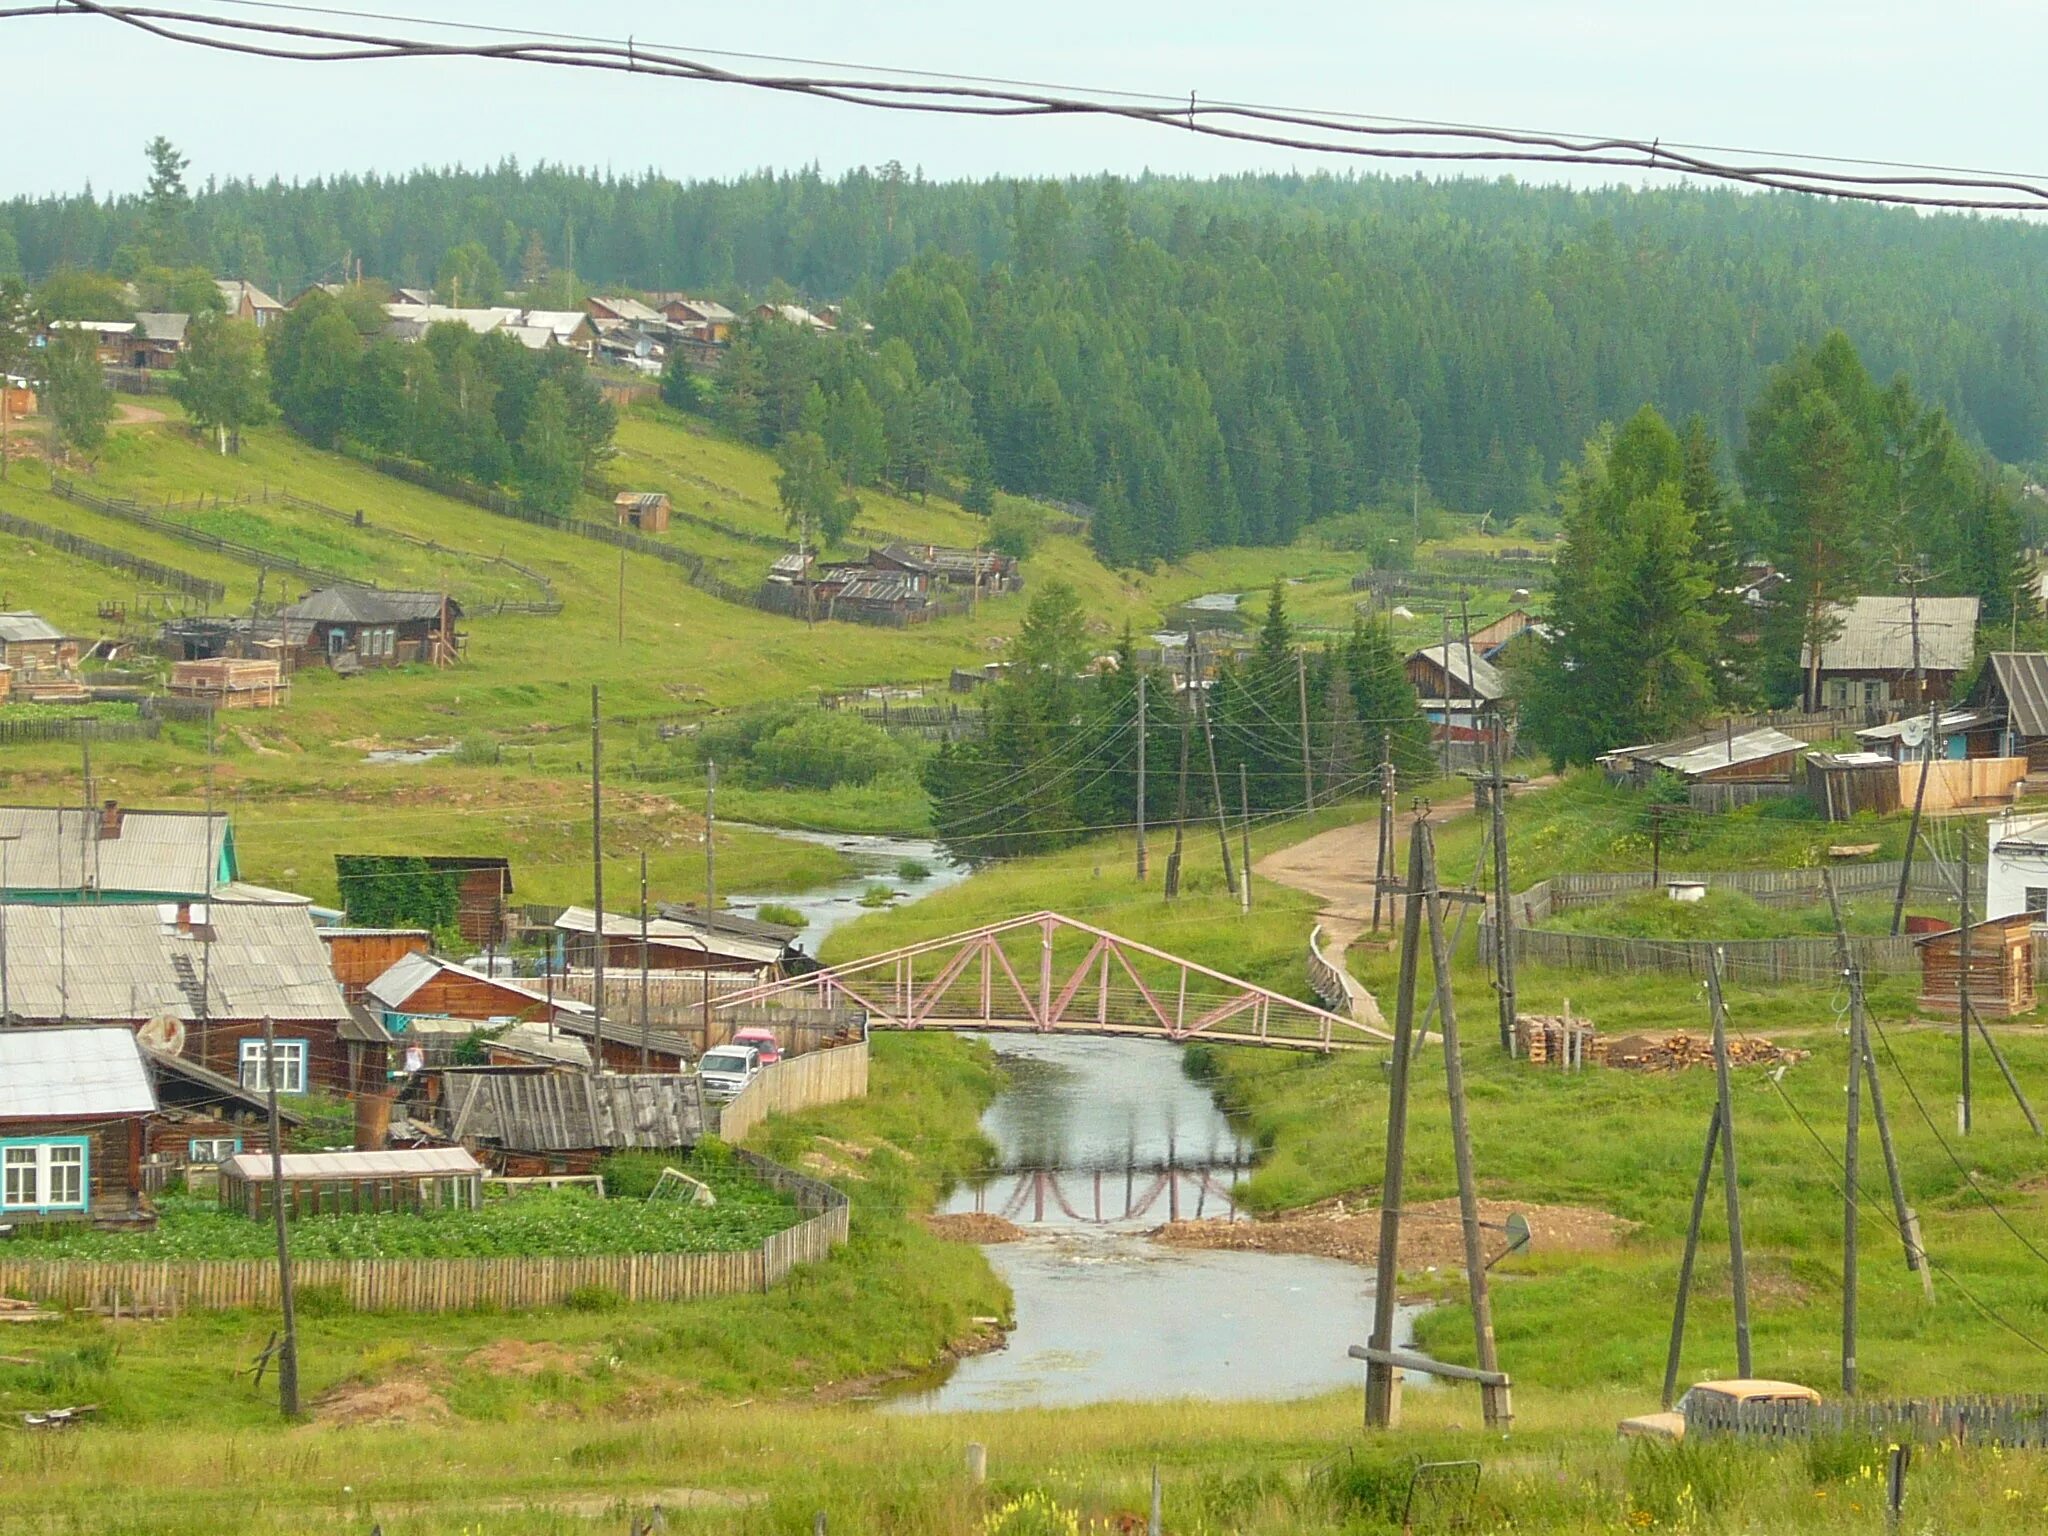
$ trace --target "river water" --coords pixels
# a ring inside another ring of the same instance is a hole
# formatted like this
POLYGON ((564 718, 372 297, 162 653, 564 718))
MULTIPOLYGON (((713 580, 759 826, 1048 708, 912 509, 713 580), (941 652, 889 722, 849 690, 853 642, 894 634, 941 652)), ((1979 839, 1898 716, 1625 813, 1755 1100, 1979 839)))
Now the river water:
POLYGON ((765 903, 791 908, 803 914, 804 924, 798 942, 813 958, 831 931, 872 909, 861 905, 870 888, 878 885, 898 894, 897 901, 920 899, 961 883, 971 873, 968 865, 952 860, 935 840, 889 836, 825 833, 763 827, 755 829, 778 837, 837 849, 855 865, 855 875, 796 894, 732 893, 723 902, 734 911, 751 916, 765 903), (931 871, 926 877, 915 881, 902 878, 898 866, 913 860, 931 871))
POLYGON ((1234 1399, 1293 1397, 1360 1385, 1363 1373, 1345 1352, 1369 1332, 1371 1274, 1348 1263, 1313 1257, 1164 1247, 1143 1234, 1168 1219, 1239 1219, 1230 1191, 1248 1168, 1248 1149, 1204 1088, 1181 1072, 1181 1049, 1163 1042, 1071 1036, 985 1036, 1003 1058, 1010 1082, 982 1120, 1000 1155, 998 1171, 954 1190, 943 1210, 1001 1215, 1027 1229, 1025 1238, 983 1250, 1014 1292, 1016 1326, 1002 1350, 960 1361, 941 1381, 922 1383, 891 1400, 893 1411, 957 1411, 1183 1397, 1234 1399))

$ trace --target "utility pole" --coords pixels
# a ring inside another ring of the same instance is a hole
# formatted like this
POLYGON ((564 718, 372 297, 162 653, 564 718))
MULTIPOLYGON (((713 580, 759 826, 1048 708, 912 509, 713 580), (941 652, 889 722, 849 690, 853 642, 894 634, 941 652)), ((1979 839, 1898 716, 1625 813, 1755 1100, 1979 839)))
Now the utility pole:
POLYGON ((1215 811, 1221 861, 1226 890, 1235 890, 1236 886, 1227 832, 1227 815, 1218 769, 1209 708, 1208 692, 1205 688, 1202 695, 1201 722, 1215 811))
POLYGON ((1136 680, 1137 747, 1136 814, 1136 878, 1142 885, 1148 876, 1146 833, 1146 741, 1147 734, 1146 673, 1140 666, 1136 680))
POLYGON ((282 1163, 282 1145, 278 1098, 276 1046, 274 1021, 267 1013, 263 1020, 265 1052, 264 1065, 271 1171, 272 1200, 282 1327, 282 1347, 278 1357, 278 1381, 281 1413, 288 1419, 296 1419, 300 1414, 295 1299, 285 1211, 286 1191, 282 1163))
MULTIPOLYGON (((1927 740, 1925 744, 1899 883, 1896 890, 1890 932, 1895 937, 1901 932, 1912 867, 1920 831, 1927 784, 1933 759, 1940 747, 1940 710, 1938 703, 1931 708, 1927 740)), ((1912 663, 1915 681, 1915 703, 1927 703, 1925 671, 1920 632, 1919 585, 1927 579, 1923 569, 1910 576, 1900 573, 1908 586, 1912 663)))
POLYGON ((1380 771, 1380 785, 1379 829, 1374 880, 1373 928, 1376 933, 1381 926, 1383 903, 1387 901, 1386 888, 1394 853, 1394 813, 1396 789, 1396 771, 1393 763, 1391 730, 1383 733, 1383 752, 1380 771))
POLYGON ((1502 1050, 1513 1054, 1518 1008, 1514 938, 1509 885, 1510 868, 1505 807, 1507 788, 1499 707, 1494 707, 1492 722, 1492 758, 1491 811, 1496 915, 1495 936, 1497 991, 1502 1050))
POLYGON ((1184 659, 1185 683, 1180 728, 1179 768, 1174 840, 1167 866, 1164 895, 1169 900, 1177 898, 1183 855, 1188 793, 1190 746, 1190 713, 1194 705, 1195 673, 1193 645, 1195 632, 1190 628, 1184 659))
POLYGON ((1966 827, 1958 840, 1961 865, 1958 984, 1961 1089, 1958 1114, 1958 1131, 1967 1135, 1972 1128, 1973 1097, 1972 1074, 1970 977, 1972 928, 1971 905, 1970 837, 1966 827))
MULTIPOLYGON (((1425 844, 1419 823, 1410 846, 1402 932, 1382 1186, 1371 1346, 1378 1351, 1392 1351, 1397 1307, 1400 1220, 1404 1187, 1409 1080, 1412 1061, 1421 933, 1424 922, 1425 844)), ((1398 1420, 1400 1408, 1400 1377, 1396 1368, 1378 1360, 1367 1362, 1364 1418, 1368 1428, 1391 1428, 1398 1420)))
POLYGON ((650 1072, 649 939, 648 881, 647 854, 644 846, 640 852, 640 932, 639 951, 640 973, 640 1069, 642 1073, 650 1072))
POLYGON ((1695 1189, 1686 1241, 1680 1269, 1661 1400, 1661 1407, 1668 1412, 1675 1402, 1689 1295, 1716 1149, 1722 1126, 1718 1102, 1711 1115, 1704 1153, 1695 1189))
POLYGON ((707 774, 705 808, 705 822, 706 917, 717 908, 715 862, 715 797, 717 785, 717 769, 715 761, 707 759, 707 774))
POLYGON ((617 643, 622 647, 625 639, 625 602, 626 580, 626 549, 622 544, 619 553, 617 611, 617 643))
POLYGON ((601 1073, 604 1031, 606 937, 604 919, 602 855, 601 724, 598 684, 591 685, 591 765, 593 893, 593 1047, 590 1071, 593 1077, 601 1073))
POLYGON ((1241 823, 1241 867, 1242 913, 1249 917, 1252 905, 1252 889, 1250 832, 1251 826, 1248 791, 1248 771, 1244 762, 1239 763, 1241 823))
POLYGON ((1745 1251, 1741 1225, 1740 1196, 1726 1032, 1726 1020, 1721 981, 1722 952, 1717 946, 1708 953, 1707 976, 1712 1017, 1718 1111, 1723 1150, 1724 1192, 1727 1210, 1739 1376, 1749 1379, 1753 1372, 1745 1251))
POLYGON ((1298 649, 1296 653, 1301 751, 1305 810, 1315 810, 1315 800, 1311 758, 1305 654, 1298 649))
MULTIPOLYGON (((1841 1378, 1843 1395, 1853 1397, 1858 1393, 1857 1341, 1859 1272, 1859 1207, 1860 1129, 1862 1096, 1859 1066, 1865 1049, 1865 1023, 1859 976, 1851 989, 1848 1089, 1844 1151, 1844 1286, 1842 1306, 1842 1345, 1841 1378)), ((1832 899, 1832 879, 1828 881, 1832 899)))

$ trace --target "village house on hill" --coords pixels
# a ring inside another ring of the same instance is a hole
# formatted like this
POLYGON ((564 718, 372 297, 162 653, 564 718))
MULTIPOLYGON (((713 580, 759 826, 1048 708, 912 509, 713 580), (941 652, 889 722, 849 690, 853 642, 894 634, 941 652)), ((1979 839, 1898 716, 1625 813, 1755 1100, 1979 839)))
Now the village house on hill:
POLYGON ((1912 706, 1953 698, 1955 679, 1972 665, 1981 603, 1977 597, 1921 597, 1916 601, 1906 596, 1866 595, 1830 610, 1831 635, 1818 648, 1802 646, 1801 663, 1808 709, 1859 707, 1878 712, 1900 704, 1912 706), (1916 681, 1916 653, 1918 666, 1925 674, 1924 693, 1916 681))
POLYGON ((461 604, 445 592, 398 591, 350 586, 319 589, 281 611, 277 618, 289 625, 304 626, 298 645, 305 656, 323 660, 337 671, 397 666, 419 661, 440 667, 459 661, 466 637, 454 628, 463 613, 461 604))

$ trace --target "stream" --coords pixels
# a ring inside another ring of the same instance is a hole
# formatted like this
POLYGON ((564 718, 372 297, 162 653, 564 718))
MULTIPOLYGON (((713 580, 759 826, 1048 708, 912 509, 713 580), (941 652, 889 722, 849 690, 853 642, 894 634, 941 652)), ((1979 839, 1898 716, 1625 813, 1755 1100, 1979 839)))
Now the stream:
MULTIPOLYGON (((914 1382, 890 1400, 889 1410, 946 1412, 1163 1398, 1278 1399, 1360 1385, 1363 1371, 1345 1353, 1369 1332, 1371 1274, 1349 1263, 1315 1257, 1165 1247, 1144 1234, 1169 1219, 1240 1219, 1231 1191, 1249 1167, 1249 1150, 1205 1089, 1182 1073, 1179 1047, 1141 1040, 1004 1034, 986 1038, 1004 1060, 1009 1082, 983 1117, 983 1128, 999 1150, 998 1170, 955 1189, 941 1210, 999 1215, 1026 1229, 1024 1239, 983 1249, 1014 1294, 1016 1326, 1003 1349, 962 1360, 939 1378, 914 1382)), ((1408 1339, 1414 1311, 1402 1309, 1399 1337, 1408 1339)))
POLYGON ((802 914, 804 922, 798 941, 807 954, 816 957, 824 940, 833 930, 873 909, 861 904, 871 886, 880 885, 900 894, 898 904, 936 894, 967 879, 970 867, 951 859, 935 840, 909 837, 815 832, 723 822, 726 826, 745 826, 777 837, 835 849, 847 856, 857 870, 852 876, 794 894, 733 892, 723 902, 733 911, 752 917, 764 903, 790 908, 802 914), (927 877, 912 882, 899 876, 898 865, 913 859, 931 871, 927 877))

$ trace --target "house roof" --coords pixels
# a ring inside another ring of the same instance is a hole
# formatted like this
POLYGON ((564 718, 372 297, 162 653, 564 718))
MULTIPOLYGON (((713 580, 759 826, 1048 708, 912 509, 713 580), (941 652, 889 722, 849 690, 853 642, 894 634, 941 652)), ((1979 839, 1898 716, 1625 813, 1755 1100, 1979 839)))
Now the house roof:
MULTIPOLYGON (((257 1111, 267 1111, 267 1094, 243 1086, 234 1080, 185 1057, 145 1048, 145 1057, 154 1075, 160 1102, 164 1107, 189 1107, 194 1103, 232 1102, 257 1111)), ((295 1127, 303 1123, 304 1116, 281 1104, 277 1112, 281 1122, 295 1127)))
POLYGON ((1803 751, 1809 744, 1766 726, 1729 737, 1725 732, 1713 735, 1695 745, 1666 744, 1676 749, 1655 756, 1656 763, 1687 777, 1693 777, 1726 768, 1769 759, 1787 753, 1803 751))
POLYGON ((188 1022, 204 1016, 217 1020, 346 1021, 351 1015, 307 907, 259 903, 185 903, 202 922, 179 929, 177 903, 107 901, 77 905, 11 904, 6 908, 10 1003, 15 1014, 30 1021, 91 1020, 131 1022, 165 1015, 188 1022))
MULTIPOLYGON (((366 986, 365 991, 368 996, 394 1012, 404 1012, 406 1003, 425 986, 444 974, 457 976, 493 989, 526 999, 533 1005, 545 1008, 548 1001, 544 993, 503 977, 495 977, 439 957, 415 952, 402 956, 366 986)), ((564 1000, 557 1007, 574 1006, 564 1000)))
POLYGON ((1460 641, 1421 648, 1411 653, 1409 659, 1425 659, 1444 671, 1451 681, 1455 698, 1468 698, 1475 694, 1482 701, 1498 700, 1505 696, 1505 682, 1499 670, 1460 641))
POLYGON ((699 321, 706 323, 721 323, 734 321, 738 318, 733 311, 715 301, 687 298, 677 298, 669 301, 671 306, 683 309, 699 321))
MULTIPOLYGON (((285 1181, 423 1177, 478 1174, 482 1166, 462 1147, 430 1147, 408 1150, 354 1151, 283 1155, 280 1162, 285 1181)), ((272 1177, 272 1158, 268 1152, 243 1152, 224 1161, 223 1170, 249 1182, 269 1182, 272 1177)))
POLYGON ((656 909, 665 920, 709 936, 780 944, 786 948, 800 936, 802 929, 791 925, 774 923, 733 912, 721 910, 710 912, 691 904, 659 903, 656 909))
MULTIPOLYGON (((1819 671, 1911 671, 1914 664, 1912 599, 1902 596, 1866 595, 1831 609, 1832 618, 1840 624, 1839 632, 1820 647, 1819 671)), ((1921 662, 1928 671, 1954 673, 1968 668, 1973 657, 1981 600, 1971 597, 1923 597, 1918 600, 1921 662)), ((1801 668, 1814 667, 1811 646, 1802 647, 1801 668)))
POLYGON ((631 297, 596 296, 590 301, 608 310, 620 320, 636 323, 660 323, 665 317, 657 310, 631 297))
POLYGON ((56 320, 49 322, 49 330, 75 330, 95 333, 102 338, 131 335, 136 327, 133 318, 119 321, 105 320, 56 320))
MULTIPOLYGON (((1940 725, 1943 736, 1986 728, 1998 724, 2005 718, 2003 712, 1992 707, 1952 711, 1944 708, 1940 713, 1940 725)), ((1927 714, 1915 714, 1897 721, 1857 730, 1855 734, 1860 741, 1889 741, 1924 732, 1928 723, 1927 714)))
POLYGON ((0 839, 6 839, 8 885, 15 891, 96 889, 101 892, 202 894, 213 884, 231 839, 227 814, 175 811, 120 810, 119 836, 107 839, 98 835, 105 812, 80 808, 0 806, 0 839))
POLYGON ((1993 678, 1999 692, 2006 699, 2011 723, 2024 738, 2048 737, 2048 652, 1993 652, 1990 658, 1993 678))
POLYGON ((0 1029, 0 1120, 151 1114, 159 1104, 135 1034, 125 1027, 41 1029, 0 1029))
POLYGON ((536 328, 551 334, 557 341, 564 341, 591 325, 590 318, 583 310, 551 311, 530 309, 523 312, 517 323, 526 327, 536 328))
POLYGON ((285 307, 280 302, 252 283, 237 279, 216 279, 216 286, 231 312, 238 307, 243 297, 247 297, 252 307, 258 310, 281 310, 285 307))
POLYGON ((461 615, 460 604, 441 592, 398 591, 351 586, 335 586, 314 591, 281 611, 284 618, 319 623, 342 624, 380 624, 438 620, 444 601, 454 615, 461 615))
POLYGON ((430 302, 391 302, 384 307, 391 320, 417 327, 420 332, 431 325, 447 323, 462 324, 481 334, 519 322, 521 312, 514 308, 499 306, 483 308, 458 308, 430 302))
MULTIPOLYGON (((660 916, 650 918, 645 928, 650 943, 671 947, 679 945, 694 952, 700 944, 715 958, 736 959, 764 966, 781 960, 795 932, 775 925, 759 924, 763 932, 722 931, 700 921, 696 916, 680 917, 690 909, 662 907, 660 916)), ((605 914, 604 930, 607 937, 638 940, 642 930, 639 916, 610 911, 605 914)), ((555 926, 565 932, 590 933, 595 929, 595 916, 591 909, 571 906, 557 918, 555 926)))
MULTIPOLYGON (((2002 934, 2021 927, 2032 929, 2039 915, 2028 910, 2002 916, 1975 919, 1970 925, 1973 935, 1988 930, 1996 930, 2002 934)), ((1958 925, 1916 936, 1911 940, 1916 948, 1944 939, 1956 937, 1962 930, 1958 925)))
POLYGON ((892 605, 912 602, 922 596, 914 576, 908 573, 877 573, 858 568, 859 574, 849 576, 838 596, 848 602, 862 602, 892 605))
POLYGON ((138 312, 134 330, 147 340, 172 344, 183 343, 191 318, 190 314, 175 312, 138 312))
POLYGON ((23 642, 56 641, 65 638, 60 631, 32 611, 0 613, 0 642, 18 643, 23 642))
POLYGON ((698 1079, 688 1074, 604 1074, 455 1072, 443 1075, 449 1125, 461 1125, 464 1137, 495 1142, 512 1150, 531 1152, 636 1148, 663 1150, 695 1144, 701 1135, 704 1120, 698 1079))

